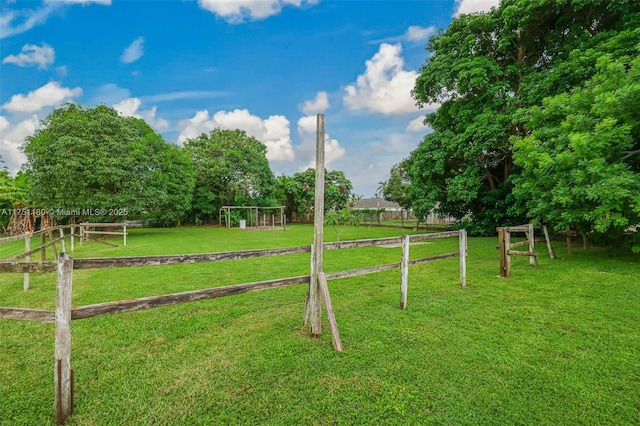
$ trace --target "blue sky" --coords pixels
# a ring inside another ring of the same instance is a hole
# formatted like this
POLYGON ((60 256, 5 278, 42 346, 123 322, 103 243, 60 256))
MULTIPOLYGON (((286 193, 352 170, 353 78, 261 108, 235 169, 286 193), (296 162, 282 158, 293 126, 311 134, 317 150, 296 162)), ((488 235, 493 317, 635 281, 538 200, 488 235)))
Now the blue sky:
POLYGON ((316 113, 326 114, 326 168, 342 170, 353 183, 356 195, 373 196, 380 181, 387 179, 391 167, 410 154, 428 131, 422 123, 425 113, 436 109, 436 104, 419 111, 409 93, 427 54, 424 47, 429 36, 448 25, 456 14, 487 10, 499 0, 341 1, 319 0, 200 0, 186 1, 48 0, 40 1, 0 0, 0 154, 12 174, 19 170, 25 158, 18 148, 52 110, 67 101, 87 106, 106 104, 125 115, 143 118, 169 142, 181 144, 187 139, 218 127, 245 130, 266 144, 273 173, 291 175, 314 164, 316 113))

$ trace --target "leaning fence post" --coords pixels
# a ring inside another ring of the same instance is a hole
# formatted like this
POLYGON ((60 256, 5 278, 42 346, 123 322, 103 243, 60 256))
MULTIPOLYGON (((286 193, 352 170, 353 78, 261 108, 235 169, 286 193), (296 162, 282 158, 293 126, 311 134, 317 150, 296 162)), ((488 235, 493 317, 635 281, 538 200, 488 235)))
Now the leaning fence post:
POLYGON ((402 235, 402 247, 401 270, 401 298, 400 309, 406 309, 407 301, 408 283, 409 261, 409 245, 410 239, 409 235, 402 235))
POLYGON ((58 259, 57 266, 57 277, 55 323, 55 361, 54 374, 56 417, 58 425, 64 424, 73 412, 73 393, 72 372, 70 366, 71 344, 71 324, 72 288, 73 258, 62 254, 58 259))
POLYGON ((466 288, 466 268, 467 246, 467 233, 466 229, 461 229, 459 232, 459 246, 460 268, 460 274, 461 288, 466 288))
MULTIPOLYGON (((23 288, 24 292, 29 290, 30 282, 30 277, 29 272, 25 272, 24 275, 23 288)), ((25 252, 29 252, 31 249, 30 241, 33 234, 31 233, 26 233, 25 236, 25 252)), ((28 262, 30 261, 30 255, 25 256, 25 261, 28 262)))

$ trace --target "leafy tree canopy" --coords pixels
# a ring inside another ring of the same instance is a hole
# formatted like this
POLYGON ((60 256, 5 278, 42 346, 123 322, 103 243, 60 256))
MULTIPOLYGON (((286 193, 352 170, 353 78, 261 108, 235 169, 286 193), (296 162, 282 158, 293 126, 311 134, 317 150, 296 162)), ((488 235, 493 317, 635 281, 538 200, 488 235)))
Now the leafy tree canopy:
POLYGON ((167 143, 141 119, 119 116, 114 109, 103 106, 87 108, 73 104, 68 104, 53 111, 43 122, 43 127, 26 140, 23 150, 28 158, 25 169, 31 180, 29 194, 33 206, 58 211, 92 211, 90 216, 80 215, 81 219, 97 220, 96 211, 116 209, 133 215, 151 211, 161 212, 178 217, 189 207, 193 185, 193 175, 189 159, 174 145, 167 143))
POLYGON ((193 213, 196 218, 204 216, 213 217, 217 216, 220 208, 225 205, 246 205, 267 206, 276 203, 272 198, 275 188, 275 179, 266 157, 266 146, 254 137, 248 136, 243 130, 229 130, 215 129, 208 135, 204 133, 197 137, 186 141, 184 146, 193 163, 196 177, 196 181, 193 204, 193 213))
MULTIPOLYGON (((287 206, 287 212, 306 213, 311 212, 314 206, 315 200, 315 186, 316 172, 314 168, 308 168, 307 170, 295 174, 291 177, 282 176, 278 178, 278 188, 279 200, 287 206)), ((350 180, 344 174, 344 172, 336 170, 330 171, 325 170, 325 185, 324 183, 325 195, 324 206, 325 212, 338 211, 348 207, 350 202, 354 197, 352 190, 353 186, 350 180)))
POLYGON ((627 27, 637 26, 640 2, 625 0, 614 0, 607 2, 596 0, 569 1, 561 0, 503 0, 498 8, 487 14, 462 15, 454 20, 448 28, 430 39, 427 48, 432 54, 427 59, 412 93, 419 104, 441 104, 437 111, 427 116, 426 120, 433 130, 405 162, 410 185, 407 192, 417 216, 425 215, 439 203, 440 212, 461 218, 471 212, 475 226, 471 232, 486 234, 495 233, 495 227, 525 220, 525 213, 513 200, 511 176, 520 172, 513 160, 513 141, 519 137, 526 137, 529 132, 519 113, 520 109, 540 104, 545 97, 558 95, 590 78, 596 72, 594 58, 586 58, 581 62, 568 64, 571 51, 592 49, 627 27))
MULTIPOLYGON (((607 234, 608 242, 622 242, 626 228, 640 224, 640 43, 632 55, 628 55, 626 40, 633 39, 640 42, 640 27, 622 33, 604 42, 599 50, 574 51, 569 62, 577 65, 591 60, 596 55, 596 74, 584 83, 569 92, 546 98, 540 107, 534 106, 522 112, 522 119, 532 131, 530 135, 516 140, 514 157, 516 164, 523 168, 520 174, 515 180, 514 194, 532 218, 550 224, 557 229, 576 229, 585 235, 590 233, 607 234)), ((629 234, 632 246, 635 252, 640 252, 640 239, 637 234, 629 234)))

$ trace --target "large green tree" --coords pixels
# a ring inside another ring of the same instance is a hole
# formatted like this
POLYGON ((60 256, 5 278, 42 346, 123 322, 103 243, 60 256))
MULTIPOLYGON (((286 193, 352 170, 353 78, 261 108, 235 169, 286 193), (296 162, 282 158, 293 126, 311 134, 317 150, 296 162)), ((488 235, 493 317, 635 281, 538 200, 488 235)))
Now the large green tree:
POLYGON ((515 179, 514 194, 532 218, 550 224, 557 230, 569 228, 609 243, 630 245, 634 251, 640 252, 640 235, 636 232, 625 232, 629 227, 640 224, 640 28, 634 28, 604 41, 595 49, 574 51, 568 64, 591 63, 595 57, 597 73, 581 85, 568 92, 545 99, 540 107, 536 106, 523 111, 522 118, 532 134, 515 142, 514 160, 523 170, 515 179), (632 39, 636 44, 630 55, 627 47, 632 39))
MULTIPOLYGON (((315 186, 316 172, 314 168, 309 168, 303 172, 295 173, 292 177, 282 176, 278 178, 278 201, 287 207, 287 214, 295 213, 304 215, 312 212, 315 201, 315 186)), ((325 212, 334 211, 339 211, 349 207, 349 202, 355 198, 352 192, 353 186, 351 181, 345 176, 344 172, 337 170, 329 171, 325 170, 325 180, 324 184, 325 194, 324 206, 325 212)))
POLYGON ((239 206, 244 205, 269 206, 275 203, 272 197, 275 189, 275 179, 266 157, 266 146, 255 138, 247 135, 245 131, 215 129, 208 134, 204 134, 186 141, 184 146, 193 163, 196 177, 196 181, 193 204, 193 215, 195 220, 205 220, 209 218, 217 217, 220 208, 225 205, 239 206))
POLYGON ((23 149, 27 157, 25 169, 31 179, 29 194, 33 207, 44 208, 59 212, 58 219, 63 219, 67 212, 80 212, 77 218, 93 220, 104 219, 111 213, 139 216, 149 212, 155 212, 167 217, 176 219, 189 208, 193 186, 193 174, 189 158, 176 146, 166 142, 141 119, 120 116, 114 109, 103 106, 87 108, 73 104, 68 104, 53 111, 43 122, 43 127, 25 141, 23 149))
POLYGON ((491 13, 462 15, 454 20, 448 28, 430 39, 427 48, 430 52, 412 93, 420 105, 441 104, 435 113, 427 115, 426 120, 433 130, 407 160, 407 173, 411 183, 408 192, 417 216, 425 215, 438 204, 441 212, 460 218, 472 213, 471 232, 492 234, 497 226, 525 220, 524 210, 519 209, 512 196, 513 185, 510 177, 520 171, 513 161, 513 138, 528 136, 529 132, 517 112, 522 108, 540 104, 545 97, 561 93, 585 80, 595 73, 595 63, 587 61, 577 68, 563 67, 571 51, 593 47, 631 23, 640 7, 640 2, 625 0, 600 1, 596 0, 569 1, 565 0, 504 0, 491 13))

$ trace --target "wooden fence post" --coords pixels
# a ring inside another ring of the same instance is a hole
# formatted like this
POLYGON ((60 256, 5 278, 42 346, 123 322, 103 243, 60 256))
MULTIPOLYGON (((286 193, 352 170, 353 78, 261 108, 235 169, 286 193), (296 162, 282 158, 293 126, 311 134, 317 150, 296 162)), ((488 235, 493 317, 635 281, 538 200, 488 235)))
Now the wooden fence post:
POLYGON ((72 374, 70 366, 71 344, 71 325, 72 291, 73 258, 62 254, 57 261, 57 281, 55 323, 55 361, 54 374, 56 417, 58 426, 65 423, 73 411, 73 391, 72 374))
POLYGON ((459 232, 459 247, 460 269, 460 274, 461 288, 466 289, 466 266, 467 244, 467 234, 466 229, 461 229, 459 232))
POLYGON ((508 278, 511 276, 511 256, 509 253, 510 249, 511 249, 510 230, 507 226, 505 229, 504 236, 505 270, 505 277, 508 278))
POLYGON ((311 276, 307 302, 309 310, 310 334, 315 337, 319 336, 321 329, 321 320, 322 316, 321 301, 321 289, 319 275, 322 271, 323 249, 324 203, 324 170, 325 118, 324 114, 317 114, 316 155, 315 203, 314 208, 314 230, 313 275, 311 276))
POLYGON ((333 345, 335 350, 340 352, 344 350, 343 349, 335 316, 333 309, 329 291, 324 272, 320 272, 318 276, 320 287, 325 303, 326 310, 331 332, 333 345))
POLYGON ((62 253, 66 253, 66 247, 64 239, 64 232, 63 228, 61 228, 59 229, 59 233, 61 240, 61 245, 62 253))
POLYGON ((406 309, 407 301, 408 284, 409 262, 409 255, 410 239, 409 235, 402 235, 402 247, 401 270, 401 298, 400 309, 406 309))
POLYGON ((506 277, 506 255, 504 235, 505 232, 503 227, 498 227, 499 250, 500 272, 500 277, 506 277))
MULTIPOLYGON (((30 276, 29 272, 25 272, 24 275, 23 288, 24 292, 29 290, 30 282, 30 276)), ((26 233, 25 236, 25 252, 29 252, 31 250, 31 246, 30 241, 33 234, 31 233, 26 233)), ((28 262, 30 261, 30 255, 25 256, 25 261, 28 262)))
POLYGON ((124 224, 123 235, 123 240, 124 238, 123 246, 125 246, 126 248, 127 242, 127 230, 126 223, 124 224))
POLYGON ((40 234, 40 244, 42 248, 41 251, 41 261, 46 261, 46 249, 45 245, 46 239, 44 232, 40 234))
MULTIPOLYGON (((529 253, 534 253, 535 251, 534 227, 532 223, 528 223, 528 231, 527 235, 528 241, 529 253)), ((536 267, 540 266, 538 264, 537 257, 533 255, 531 255, 530 257, 529 255, 529 260, 530 266, 534 266, 536 267)))
POLYGON ((74 252, 74 240, 75 234, 74 236, 75 230, 75 226, 72 224, 71 223, 70 230, 71 234, 70 236, 71 252, 74 252))
POLYGON ((549 236, 548 229, 546 225, 543 226, 543 231, 544 233, 547 246, 549 255, 551 259, 555 259, 556 257, 555 253, 551 244, 549 236))

